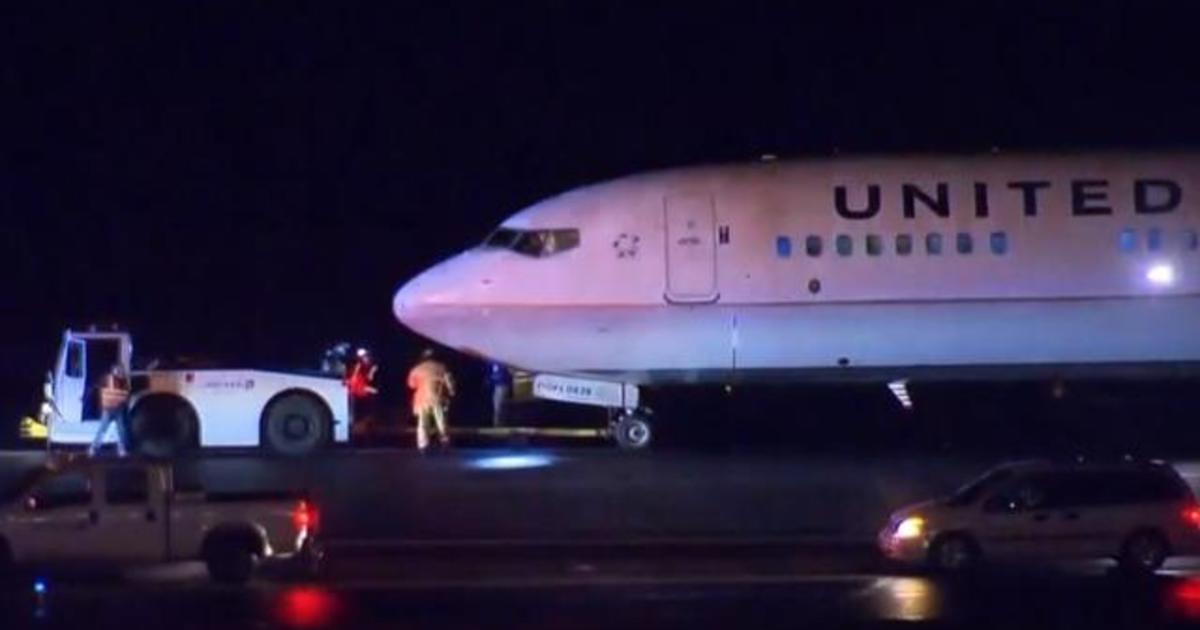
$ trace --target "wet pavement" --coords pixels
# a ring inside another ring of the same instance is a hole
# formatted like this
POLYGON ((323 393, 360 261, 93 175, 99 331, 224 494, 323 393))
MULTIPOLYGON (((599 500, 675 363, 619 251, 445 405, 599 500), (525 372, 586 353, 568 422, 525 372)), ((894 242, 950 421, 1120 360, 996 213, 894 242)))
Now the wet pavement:
MULTIPOLYGON (((244 452, 183 462, 180 472, 219 490, 308 489, 318 498, 329 552, 326 575, 314 582, 282 570, 268 570, 245 589, 212 585, 196 563, 135 571, 116 577, 27 574, 0 589, 0 628, 158 628, 363 627, 367 628, 862 627, 908 623, 966 627, 1144 627, 1200 623, 1200 579, 1192 578, 1196 562, 1177 563, 1152 580, 1130 580, 1095 562, 1040 570, 1004 568, 968 577, 937 578, 884 564, 869 544, 873 533, 891 508, 947 491, 993 462, 959 459, 669 452, 629 454, 600 449, 526 449, 465 449, 423 456, 404 450, 337 451, 307 460, 264 458, 244 452), (34 592, 35 578, 43 579, 44 593, 34 592)), ((36 455, 0 454, 0 478, 36 463, 36 455)), ((1192 463, 1179 466, 1186 476, 1195 477, 1192 463)))
MULTIPOLYGON (((186 461, 178 466, 177 477, 184 483, 198 481, 213 491, 305 490, 313 495, 323 514, 324 533, 332 539, 371 542, 555 542, 716 540, 802 540, 868 542, 895 507, 947 493, 991 465, 993 461, 912 456, 857 456, 775 453, 711 453, 688 451, 621 452, 608 448, 472 448, 419 454, 410 449, 340 449, 308 459, 271 458, 236 452, 186 461)), ((0 456, 0 478, 34 461, 29 457, 0 456)))
POLYGON ((857 574, 726 575, 659 578, 651 572, 637 579, 563 581, 515 573, 506 580, 447 582, 434 579, 423 585, 374 580, 299 582, 260 579, 245 588, 215 587, 198 578, 139 578, 118 582, 49 581, 44 594, 12 586, 0 593, 0 621, 4 627, 87 628, 169 627, 180 628, 344 628, 567 628, 756 627, 784 628, 889 626, 897 623, 961 627, 1142 628, 1200 623, 1200 580, 1163 575, 1149 580, 1130 580, 1114 576, 1048 572, 996 573, 952 580, 915 575, 857 574))

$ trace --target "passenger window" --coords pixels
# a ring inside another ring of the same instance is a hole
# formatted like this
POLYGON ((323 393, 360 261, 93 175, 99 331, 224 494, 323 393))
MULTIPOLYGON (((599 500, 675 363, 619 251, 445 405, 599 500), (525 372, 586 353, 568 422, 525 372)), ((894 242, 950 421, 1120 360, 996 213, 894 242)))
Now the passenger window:
POLYGON ((819 257, 822 252, 822 237, 815 235, 811 235, 806 238, 805 244, 806 254, 810 257, 819 257))
POLYGON ((1137 248, 1137 241, 1136 232, 1132 229, 1126 228, 1121 231, 1119 235, 1119 247, 1122 252, 1130 253, 1135 251, 1137 248))
POLYGON ((882 239, 879 235, 871 234, 866 236, 866 251, 869 256, 878 256, 882 254, 883 248, 882 239))
POLYGON ((120 467, 110 469, 106 472, 105 481, 105 492, 106 502, 111 505, 136 504, 145 504, 148 500, 148 470, 143 467, 120 467))
POLYGON ((940 233, 929 233, 926 237, 926 252, 930 255, 940 255, 942 251, 942 237, 940 233))
POLYGON ((1096 486, 1099 494, 1099 503, 1114 504, 1127 504, 1179 500, 1185 495, 1180 483, 1165 475, 1148 472, 1112 472, 1098 475, 1096 486))
POLYGON ((1041 509, 1047 507, 1047 497, 1045 484, 1031 480, 1031 481, 1021 485, 1016 490, 1016 497, 1022 509, 1030 509, 1028 510, 1041 509))
POLYGON ((852 238, 848 235, 843 234, 836 237, 836 250, 839 255, 845 257, 849 256, 853 253, 852 238))
POLYGON ((31 507, 38 510, 43 510, 74 506, 89 505, 91 501, 91 484, 89 475, 83 471, 76 471, 56 475, 42 482, 30 493, 31 507))
POLYGON ((1147 249, 1150 251, 1159 251, 1162 246, 1162 234, 1160 229, 1156 228, 1153 228, 1147 231, 1147 249))
POLYGON ((1007 253, 1008 247, 1007 236, 1006 232, 999 231, 995 232, 992 232, 989 239, 991 252, 996 255, 1003 255, 1007 253))
POLYGON ((1147 500, 1154 501, 1166 501, 1183 499, 1190 494, 1190 489, 1186 487, 1185 483, 1171 474, 1164 472, 1153 474, 1148 474, 1143 481, 1147 500))
POLYGON ((776 248, 777 256, 781 258, 790 258, 792 247, 790 238, 786 236, 778 236, 776 240, 776 248))
POLYGON ((907 256, 912 253, 913 245, 911 234, 898 234, 895 239, 895 250, 897 255, 903 256, 907 256))
POLYGON ((968 233, 963 233, 961 232, 957 234, 956 241, 956 248, 958 253, 966 255, 972 253, 973 249, 973 241, 971 235, 968 233))
POLYGON ((1054 484, 1048 484, 1044 475, 1038 475, 1018 479, 1011 483, 984 502, 983 508, 985 512, 1000 513, 1013 513, 1029 510, 1046 509, 1049 505, 1047 488, 1054 484))
POLYGON ((1182 237, 1184 250, 1193 251, 1200 247, 1200 238, 1198 238, 1197 231, 1188 229, 1184 231, 1182 237))
POLYGON ((1008 513, 1020 511, 1020 507, 1014 497, 1009 496, 1007 493, 998 493, 985 500, 982 507, 984 512, 991 513, 1008 513))

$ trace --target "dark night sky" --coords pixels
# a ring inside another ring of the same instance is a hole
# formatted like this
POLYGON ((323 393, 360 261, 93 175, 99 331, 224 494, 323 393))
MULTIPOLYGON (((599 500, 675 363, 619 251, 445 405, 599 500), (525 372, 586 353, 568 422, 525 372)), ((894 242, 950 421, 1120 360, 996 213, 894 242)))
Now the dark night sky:
POLYGON ((0 9, 0 242, 7 262, 0 277, 6 317, 0 332, 0 428, 27 406, 64 325, 117 320, 137 332, 141 354, 200 353, 249 364, 312 364, 323 345, 340 337, 366 341, 395 359, 415 349, 390 316, 390 295, 403 278, 481 238, 494 224, 520 207, 575 185, 651 168, 779 155, 861 152, 1193 145, 1200 143, 1197 20, 1178 5, 1094 2, 1079 9, 1049 8, 1059 3, 801 3, 622 3, 528 2, 348 8, 339 3, 241 2, 114 8, 102 3, 36 4, 31 13, 0 9))

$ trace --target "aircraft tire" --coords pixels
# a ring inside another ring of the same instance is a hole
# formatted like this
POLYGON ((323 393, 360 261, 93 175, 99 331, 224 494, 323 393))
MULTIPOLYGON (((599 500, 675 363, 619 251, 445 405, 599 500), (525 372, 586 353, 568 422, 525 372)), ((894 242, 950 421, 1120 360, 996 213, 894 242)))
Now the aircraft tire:
POLYGON ((622 415, 613 426, 613 432, 617 445, 623 450, 642 450, 648 448, 652 440, 653 434, 652 425, 645 416, 635 413, 622 415))

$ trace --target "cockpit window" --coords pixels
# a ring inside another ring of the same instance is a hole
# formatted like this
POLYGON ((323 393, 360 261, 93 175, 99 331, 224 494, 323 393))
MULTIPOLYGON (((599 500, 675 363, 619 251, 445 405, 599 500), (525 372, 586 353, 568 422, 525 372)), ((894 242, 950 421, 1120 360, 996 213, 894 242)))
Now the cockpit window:
POLYGON ((559 229, 519 230, 502 227, 493 232, 483 243, 483 247, 490 247, 508 249, 524 255, 538 258, 545 257, 573 249, 580 244, 580 234, 578 229, 570 228, 559 229))
POLYGON ((509 248, 520 234, 520 232, 516 230, 500 227, 493 232, 484 240, 483 247, 490 247, 509 248))

